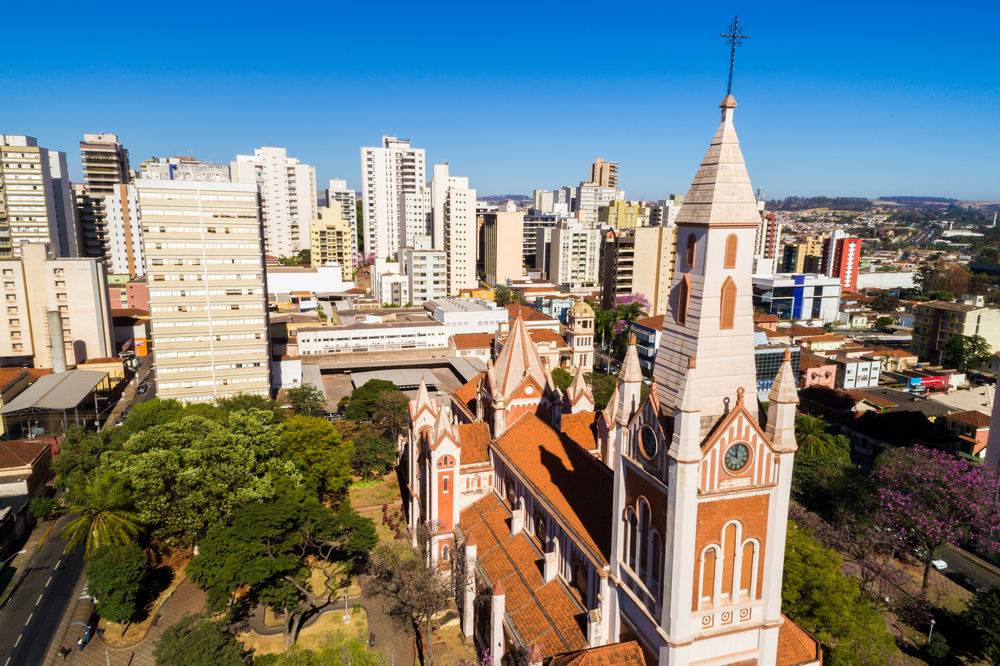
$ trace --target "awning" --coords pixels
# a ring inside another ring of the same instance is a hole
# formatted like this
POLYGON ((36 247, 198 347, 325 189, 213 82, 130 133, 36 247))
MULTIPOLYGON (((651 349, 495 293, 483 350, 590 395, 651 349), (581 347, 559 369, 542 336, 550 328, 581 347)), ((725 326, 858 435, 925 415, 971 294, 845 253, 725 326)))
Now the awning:
POLYGON ((105 372, 79 369, 42 376, 7 404, 0 408, 0 414, 4 414, 31 409, 56 410, 60 411, 76 408, 109 374, 105 372))

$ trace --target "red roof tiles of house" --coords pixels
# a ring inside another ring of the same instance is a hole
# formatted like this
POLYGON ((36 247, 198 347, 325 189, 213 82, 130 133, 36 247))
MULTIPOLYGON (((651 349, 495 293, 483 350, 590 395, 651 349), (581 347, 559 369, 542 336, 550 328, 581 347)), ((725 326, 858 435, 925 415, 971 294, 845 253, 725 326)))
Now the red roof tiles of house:
POLYGON ((453 334, 452 341, 456 349, 476 349, 491 348, 494 337, 494 334, 478 333, 473 333, 469 334, 453 334))
POLYGON ((774 323, 779 322, 779 316, 772 314, 767 314, 755 313, 753 317, 753 323, 774 323))
POLYGON ((807 633, 782 614, 784 622, 779 629, 776 666, 796 666, 808 664, 819 664, 821 659, 819 643, 810 637, 807 633))
POLYGON ((958 422, 978 428, 985 427, 990 427, 991 417, 977 410, 969 410, 948 415, 948 418, 958 422))
POLYGON ((662 330, 665 317, 665 315, 658 315, 653 317, 638 319, 635 323, 641 326, 655 330, 662 330))
POLYGON ((572 441, 592 455, 598 451, 597 432, 596 422, 601 412, 582 412, 574 414, 562 414, 560 424, 561 432, 572 441))
POLYGON ((629 641, 615 644, 601 646, 555 656, 547 666, 645 666, 646 663, 641 649, 637 641, 629 641))
POLYGON ((462 424, 457 425, 461 446, 461 464, 476 464, 488 462, 489 458, 488 447, 492 440, 488 424, 483 422, 478 423, 462 424))
POLYGON ((540 329, 536 330, 530 330, 529 335, 535 344, 546 343, 555 343, 557 348, 568 347, 561 335, 549 329, 540 329))
POLYGON ((554 319, 528 306, 517 303, 513 303, 505 306, 509 313, 509 319, 515 320, 519 317, 526 322, 531 321, 555 321, 554 319))
POLYGON ((7 442, 0 441, 0 469, 10 469, 29 465, 41 454, 46 450, 51 448, 51 444, 44 440, 16 440, 7 442))

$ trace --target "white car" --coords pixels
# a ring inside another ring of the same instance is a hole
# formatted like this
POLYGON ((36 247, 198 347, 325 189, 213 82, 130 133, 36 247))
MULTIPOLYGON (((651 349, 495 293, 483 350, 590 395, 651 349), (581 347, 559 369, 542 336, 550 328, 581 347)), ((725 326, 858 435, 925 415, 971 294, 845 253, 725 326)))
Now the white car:
POLYGON ((931 563, 935 569, 940 570, 946 569, 948 565, 946 561, 939 559, 934 559, 931 563))

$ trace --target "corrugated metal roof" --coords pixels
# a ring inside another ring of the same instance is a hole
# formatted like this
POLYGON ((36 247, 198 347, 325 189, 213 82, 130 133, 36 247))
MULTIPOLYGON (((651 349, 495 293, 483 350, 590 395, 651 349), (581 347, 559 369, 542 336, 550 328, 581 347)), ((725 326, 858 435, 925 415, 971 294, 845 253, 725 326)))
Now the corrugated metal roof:
POLYGON ((77 370, 43 376, 7 404, 0 408, 0 415, 28 409, 39 409, 62 410, 75 408, 87 397, 94 388, 104 380, 108 373, 99 371, 77 370))
POLYGON ((399 389, 410 389, 418 387, 422 378, 431 386, 436 386, 437 380, 430 370, 419 368, 403 368, 361 372, 351 372, 351 379, 356 388, 362 386, 371 379, 377 379, 393 382, 399 389))

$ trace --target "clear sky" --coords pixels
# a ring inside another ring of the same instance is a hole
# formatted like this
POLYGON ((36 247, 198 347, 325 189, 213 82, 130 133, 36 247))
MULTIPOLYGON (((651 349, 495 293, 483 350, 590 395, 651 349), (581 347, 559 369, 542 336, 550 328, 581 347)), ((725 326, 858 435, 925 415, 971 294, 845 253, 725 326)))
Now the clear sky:
POLYGON ((218 3, 204 0, 95 6, 92 2, 5 2, 0 70, 0 133, 35 135, 41 145, 69 153, 72 178, 80 179, 78 144, 84 133, 116 132, 129 150, 133 165, 150 156, 192 155, 225 163, 262 145, 287 147, 288 154, 316 167, 320 190, 331 177, 346 178, 350 187, 360 188, 360 147, 377 145, 386 132, 427 150, 428 163, 449 161, 454 175, 465 175, 481 195, 517 193, 577 184, 588 177, 588 164, 597 156, 620 163, 620 185, 628 198, 657 199, 686 191, 719 121, 718 105, 725 93, 729 53, 722 36, 734 11, 751 37, 737 53, 735 122, 753 183, 770 198, 798 195, 854 196, 915 195, 1000 200, 1000 74, 997 30, 1000 2, 771 2, 733 3, 355 2, 351 3, 265 2, 218 3))

